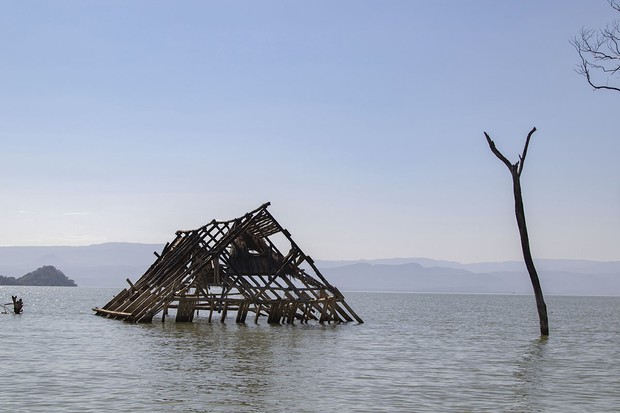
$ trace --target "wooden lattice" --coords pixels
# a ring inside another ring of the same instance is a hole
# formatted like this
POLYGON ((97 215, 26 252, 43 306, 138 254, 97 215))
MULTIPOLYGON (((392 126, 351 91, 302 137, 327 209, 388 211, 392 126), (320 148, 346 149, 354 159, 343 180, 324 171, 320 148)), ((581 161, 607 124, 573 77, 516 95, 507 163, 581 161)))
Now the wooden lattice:
POLYGON ((256 323, 262 315, 270 323, 292 323, 296 320, 305 323, 312 319, 321 322, 364 322, 345 301, 342 293, 325 279, 310 257, 304 254, 291 237, 290 233, 279 224, 267 210, 267 203, 241 217, 227 221, 213 221, 195 230, 177 231, 175 239, 166 245, 155 261, 139 280, 124 289, 103 307, 93 309, 97 315, 134 322, 150 322, 160 313, 163 320, 174 311, 177 323, 193 321, 194 315, 202 311, 208 313, 208 322, 216 314, 223 323, 229 312, 236 311, 236 321, 243 323, 251 311, 256 323), (289 249, 285 256, 282 251, 283 246, 289 249))

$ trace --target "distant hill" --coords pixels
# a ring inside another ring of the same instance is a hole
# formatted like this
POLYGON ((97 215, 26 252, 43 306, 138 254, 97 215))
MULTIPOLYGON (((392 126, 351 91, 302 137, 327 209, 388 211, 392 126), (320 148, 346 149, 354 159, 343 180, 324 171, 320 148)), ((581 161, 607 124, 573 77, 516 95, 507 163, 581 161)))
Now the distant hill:
MULTIPOLYGON (((329 281, 343 291, 371 291, 461 293, 474 293, 531 294, 533 289, 523 261, 493 262, 468 264, 446 261, 436 261, 425 258, 397 258, 390 259, 347 261, 316 261, 317 265, 329 281)), ((605 295, 620 296, 620 261, 600 261, 565 259, 540 259, 535 260, 544 294, 571 295, 605 295)))
POLYGON ((48 266, 43 266, 18 278, 10 277, 0 276, 0 285, 40 286, 66 286, 73 287, 77 286, 74 281, 66 277, 64 273, 53 266, 47 265, 48 266))
MULTIPOLYGON (((416 263, 400 264, 396 265, 359 263, 322 269, 323 275, 334 285, 343 291, 425 292, 448 293, 475 293, 532 294, 532 287, 527 270, 475 272, 469 270, 441 267, 425 267, 416 263)), ((571 295, 607 295, 620 296, 620 271, 601 273, 539 269, 538 271, 544 294, 571 295)))
MULTIPOLYGON (((508 271, 515 272, 526 271, 524 261, 482 262, 478 263, 464 264, 452 261, 435 260, 426 258, 414 257, 409 258, 399 258, 364 260, 328 261, 316 260, 317 266, 324 269, 349 266, 358 264, 381 265, 399 265, 415 263, 428 268, 438 267, 464 270, 475 273, 484 273, 503 272, 508 271)), ((571 259, 535 259, 536 269, 543 271, 562 271, 587 274, 609 274, 620 273, 620 261, 602 261, 571 259)))

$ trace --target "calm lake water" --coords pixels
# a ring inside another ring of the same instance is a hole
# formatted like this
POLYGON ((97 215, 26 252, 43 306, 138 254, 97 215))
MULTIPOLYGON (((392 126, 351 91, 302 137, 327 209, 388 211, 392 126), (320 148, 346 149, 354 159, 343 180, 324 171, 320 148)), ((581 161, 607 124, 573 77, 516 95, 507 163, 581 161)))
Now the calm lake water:
POLYGON ((272 326, 262 322, 237 325, 231 315, 225 324, 200 319, 192 324, 156 323, 143 326, 94 316, 90 308, 104 305, 119 289, 36 287, 0 287, 0 300, 6 304, 15 293, 25 300, 24 315, 0 314, 2 375, 0 390, 0 410, 18 412, 374 412, 620 412, 620 297, 547 297, 552 335, 547 341, 538 339, 538 323, 533 296, 346 293, 347 299, 366 324, 272 326))

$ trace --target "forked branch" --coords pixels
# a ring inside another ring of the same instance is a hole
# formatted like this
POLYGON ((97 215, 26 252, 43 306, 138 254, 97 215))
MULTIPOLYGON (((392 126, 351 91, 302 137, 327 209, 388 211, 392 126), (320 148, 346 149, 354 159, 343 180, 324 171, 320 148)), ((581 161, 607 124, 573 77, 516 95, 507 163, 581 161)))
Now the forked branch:
POLYGON ((512 174, 516 174, 519 178, 523 170, 524 163, 531 138, 534 132, 536 132, 536 127, 533 127, 531 131, 528 133, 522 154, 519 155, 519 161, 513 164, 498 150, 494 142, 485 131, 484 134, 486 138, 490 148, 493 154, 505 164, 512 174))

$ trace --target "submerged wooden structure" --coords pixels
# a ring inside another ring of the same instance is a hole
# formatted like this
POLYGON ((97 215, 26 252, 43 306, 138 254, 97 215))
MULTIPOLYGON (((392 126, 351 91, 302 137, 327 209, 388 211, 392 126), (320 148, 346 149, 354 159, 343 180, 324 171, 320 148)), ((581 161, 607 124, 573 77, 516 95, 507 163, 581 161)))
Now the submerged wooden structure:
POLYGON ((325 279, 310 257, 304 254, 291 237, 290 233, 277 222, 266 208, 271 204, 267 203, 241 217, 227 221, 213 221, 195 230, 177 231, 175 239, 166 245, 155 261, 139 280, 133 284, 128 278, 129 287, 124 289, 103 307, 93 309, 97 315, 133 322, 151 322, 159 314, 163 322, 167 316, 174 316, 177 322, 191 322, 200 311, 207 312, 209 323, 215 315, 224 323, 228 313, 236 311, 236 322, 243 323, 251 312, 256 323, 262 315, 270 324, 292 323, 296 320, 305 323, 312 319, 321 322, 364 322, 345 301, 343 294, 325 279), (285 247, 288 251, 284 256, 285 247))

